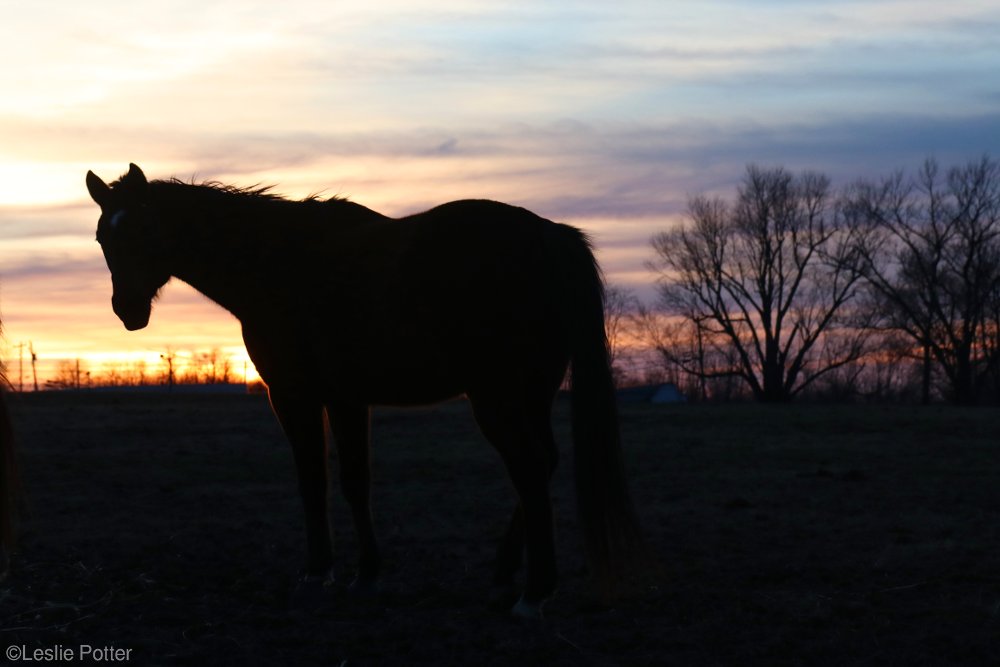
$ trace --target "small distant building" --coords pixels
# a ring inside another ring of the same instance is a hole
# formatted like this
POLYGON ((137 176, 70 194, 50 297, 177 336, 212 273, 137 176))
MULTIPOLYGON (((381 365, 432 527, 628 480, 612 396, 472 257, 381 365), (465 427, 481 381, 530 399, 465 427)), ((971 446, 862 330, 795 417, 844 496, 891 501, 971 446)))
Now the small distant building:
POLYGON ((667 404, 686 403, 687 399, 674 382, 624 388, 617 391, 619 403, 640 403, 667 404))
POLYGON ((656 388, 656 390, 649 399, 650 403, 658 404, 667 403, 683 403, 687 402, 687 398, 674 383, 663 383, 656 388))

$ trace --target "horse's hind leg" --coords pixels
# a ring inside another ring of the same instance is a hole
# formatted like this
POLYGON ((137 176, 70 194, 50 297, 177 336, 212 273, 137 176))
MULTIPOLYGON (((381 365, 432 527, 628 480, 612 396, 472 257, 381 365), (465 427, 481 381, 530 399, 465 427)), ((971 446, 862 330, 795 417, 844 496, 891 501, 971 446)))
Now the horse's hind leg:
POLYGON ((490 605, 499 610, 508 610, 517 602, 518 596, 514 578, 522 563, 525 541, 525 533, 523 509, 518 501, 506 531, 498 548, 490 598, 490 605))
MULTIPOLYGON (((549 484, 557 463, 558 456, 549 420, 550 408, 546 403, 533 406, 512 403, 510 397, 492 400, 479 396, 470 396, 477 421, 486 436, 501 454, 519 499, 519 505, 523 514, 523 535, 527 559, 526 583, 523 595, 513 610, 516 615, 531 618, 540 617, 542 603, 554 593, 557 576, 554 543, 552 508, 549 493, 549 484)), ((519 549, 520 538, 516 511, 500 549, 496 575, 501 579, 509 579, 516 569, 515 550, 519 549)))
POLYGON ((374 531, 370 501, 370 411, 367 405, 347 405, 335 404, 327 407, 331 428, 338 453, 341 489, 350 507, 359 542, 359 565, 355 580, 350 586, 353 591, 363 593, 375 592, 380 566, 380 557, 374 531))

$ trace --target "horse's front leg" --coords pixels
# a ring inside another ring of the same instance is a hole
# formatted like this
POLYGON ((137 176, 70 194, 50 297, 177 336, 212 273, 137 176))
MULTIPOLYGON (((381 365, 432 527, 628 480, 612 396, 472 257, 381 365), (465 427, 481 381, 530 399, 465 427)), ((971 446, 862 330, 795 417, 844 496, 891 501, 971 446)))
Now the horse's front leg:
POLYGON ((322 403, 306 395, 272 388, 268 391, 272 407, 292 446, 305 513, 307 540, 307 554, 306 571, 307 579, 332 580, 333 554, 328 512, 327 450, 322 415, 322 403))
POLYGON ((497 552, 493 581, 489 600, 490 606, 499 611, 509 611, 518 600, 519 594, 514 578, 521 566, 525 547, 525 531, 523 509, 518 503, 497 552))
POLYGON ((368 406, 335 403, 326 406, 337 451, 342 491, 350 507, 359 541, 359 565, 355 580, 351 585, 351 590, 360 593, 375 593, 381 561, 374 531, 370 500, 370 411, 368 406))

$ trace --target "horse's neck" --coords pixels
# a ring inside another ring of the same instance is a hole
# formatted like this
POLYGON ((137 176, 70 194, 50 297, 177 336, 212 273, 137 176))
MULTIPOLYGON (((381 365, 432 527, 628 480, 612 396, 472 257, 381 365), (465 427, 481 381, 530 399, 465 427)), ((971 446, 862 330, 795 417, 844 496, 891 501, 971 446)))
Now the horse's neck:
POLYGON ((268 248, 266 242, 253 242, 266 239, 266 235, 257 233, 262 221, 239 215, 238 209, 228 208, 223 200, 220 205, 188 209, 167 206, 164 210, 164 249, 171 274, 190 285, 235 314, 240 320, 260 297, 260 293, 267 283, 265 254, 274 250, 268 248))
MULTIPOLYGON (((186 282, 242 319, 257 313, 266 313, 269 305, 286 309, 290 290, 301 290, 306 285, 315 283, 316 275, 310 273, 317 265, 318 253, 323 253, 324 282, 329 283, 331 264, 338 265, 352 254, 346 245, 339 257, 329 254, 341 245, 333 236, 363 226, 388 222, 389 218, 358 204, 343 200, 297 202, 238 194, 200 193, 207 196, 179 196, 165 189, 157 205, 161 218, 164 252, 172 275, 186 282)), ((170 187, 197 187, 174 185, 170 187)))

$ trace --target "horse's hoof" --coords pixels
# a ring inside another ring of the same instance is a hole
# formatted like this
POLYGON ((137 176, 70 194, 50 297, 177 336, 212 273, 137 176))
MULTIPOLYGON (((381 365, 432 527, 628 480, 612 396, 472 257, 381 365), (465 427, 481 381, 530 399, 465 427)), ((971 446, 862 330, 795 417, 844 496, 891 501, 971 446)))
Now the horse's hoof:
POLYGON ((303 575, 295 582, 290 595, 290 607, 297 608, 313 609, 326 603, 335 581, 332 569, 325 574, 321 575, 303 575))
POLYGON ((356 576, 348 587, 348 593, 354 596, 362 598, 373 598, 377 596, 379 592, 379 587, 377 579, 369 579, 356 576))
POLYGON ((511 610, 512 617, 526 627, 532 629, 542 629, 544 626, 544 620, 542 612, 542 602, 536 603, 527 602, 522 596, 511 610))
POLYGON ((313 574, 305 573, 300 575, 296 583, 296 587, 318 587, 323 588, 332 586, 336 581, 333 568, 331 568, 324 573, 320 574, 313 574))
POLYGON ((487 602, 489 609, 499 612, 504 612, 511 611, 514 606, 518 603, 519 597, 517 587, 512 583, 508 584, 496 584, 491 587, 487 602))

